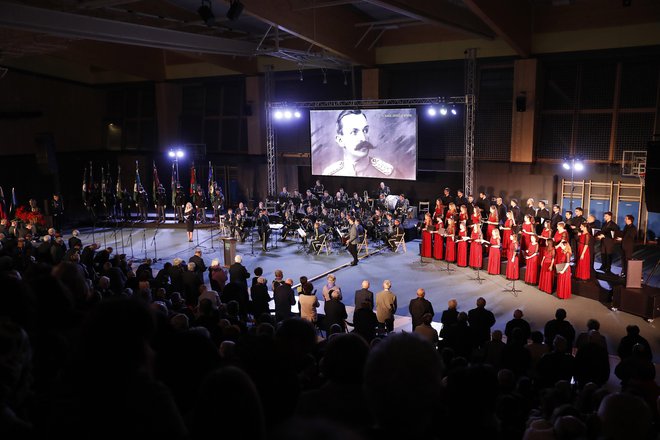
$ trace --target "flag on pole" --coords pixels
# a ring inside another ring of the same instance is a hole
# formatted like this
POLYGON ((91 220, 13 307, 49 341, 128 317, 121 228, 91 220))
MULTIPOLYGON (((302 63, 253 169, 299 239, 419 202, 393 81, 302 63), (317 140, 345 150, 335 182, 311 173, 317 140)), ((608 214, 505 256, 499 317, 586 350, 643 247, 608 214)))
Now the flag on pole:
POLYGON ((178 181, 178 176, 176 176, 176 172, 175 165, 173 162, 172 166, 171 179, 171 187, 172 207, 176 207, 176 192, 178 181))
POLYGON ((196 193, 197 187, 196 172, 195 167, 193 161, 191 171, 190 190, 190 194, 191 196, 196 193))
POLYGON ((85 167, 84 172, 82 186, 82 200, 84 205, 86 206, 87 204, 88 184, 87 186, 88 175, 88 171, 87 167, 85 167))
POLYGON ((209 161, 209 168, 208 181, 207 188, 210 200, 212 205, 215 199, 215 190, 213 186, 214 179, 213 178, 213 169, 211 161, 209 161))
POLYGON ((155 201, 157 191, 161 184, 160 180, 159 179, 157 169, 154 160, 153 165, 153 196, 155 201))
POLYGON ((135 201, 137 201, 138 195, 139 190, 142 186, 139 173, 139 167, 137 159, 136 162, 136 174, 134 186, 133 191, 133 197, 135 201))
POLYGON ((10 212, 15 212, 17 208, 17 201, 16 196, 15 189, 16 188, 12 187, 12 197, 11 201, 10 212))
POLYGON ((121 183, 121 167, 122 166, 118 165, 117 179, 115 191, 116 191, 116 196, 119 201, 123 198, 123 193, 121 183))
POLYGON ((2 219, 7 218, 7 214, 6 207, 4 192, 1 186, 0 189, 0 219, 2 219))

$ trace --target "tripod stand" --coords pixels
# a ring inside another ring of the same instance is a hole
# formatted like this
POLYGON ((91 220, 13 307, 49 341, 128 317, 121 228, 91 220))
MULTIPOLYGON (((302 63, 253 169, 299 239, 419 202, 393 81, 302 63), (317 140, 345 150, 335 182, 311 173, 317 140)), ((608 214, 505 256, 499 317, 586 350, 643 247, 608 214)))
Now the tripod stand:
POLYGON ((455 271, 455 269, 451 268, 449 264, 449 261, 445 261, 447 267, 439 269, 439 271, 441 271, 445 272, 450 273, 455 271))
POLYGON ((482 284, 482 283, 485 279, 480 277, 480 268, 476 268, 476 275, 475 277, 471 277, 468 279, 476 281, 480 284, 482 284))
POLYGON ((510 281, 512 282, 506 285, 511 284, 511 288, 504 289, 503 292, 511 292, 515 298, 518 296, 517 293, 522 291, 518 289, 516 289, 515 284, 516 280, 514 279, 510 281))

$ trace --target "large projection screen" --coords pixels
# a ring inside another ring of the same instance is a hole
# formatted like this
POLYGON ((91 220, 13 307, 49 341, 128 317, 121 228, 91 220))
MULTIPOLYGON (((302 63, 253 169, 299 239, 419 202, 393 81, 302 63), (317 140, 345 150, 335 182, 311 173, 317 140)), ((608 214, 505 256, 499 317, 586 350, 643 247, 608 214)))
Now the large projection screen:
POLYGON ((417 144, 417 116, 415 107, 402 109, 332 110, 310 110, 311 154, 312 175, 344 176, 391 179, 416 180, 417 144))

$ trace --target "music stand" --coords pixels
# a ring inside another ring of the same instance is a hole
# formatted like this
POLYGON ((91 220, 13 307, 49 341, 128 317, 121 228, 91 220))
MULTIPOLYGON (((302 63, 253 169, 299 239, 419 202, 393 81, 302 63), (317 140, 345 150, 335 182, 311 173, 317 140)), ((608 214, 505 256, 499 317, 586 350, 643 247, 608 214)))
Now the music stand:
MULTIPOLYGON (((476 273, 476 276, 474 277, 469 277, 469 280, 472 280, 477 281, 480 286, 485 279, 480 277, 480 273, 481 267, 479 267, 475 269, 476 273)), ((482 267, 483 265, 483 259, 482 261, 482 267)))
POLYGON ((503 289, 503 292, 511 292, 515 298, 516 297, 517 297, 518 292, 522 292, 520 291, 522 290, 516 289, 515 284, 516 280, 514 279, 509 283, 507 283, 507 285, 511 284, 511 288, 509 289, 503 289))

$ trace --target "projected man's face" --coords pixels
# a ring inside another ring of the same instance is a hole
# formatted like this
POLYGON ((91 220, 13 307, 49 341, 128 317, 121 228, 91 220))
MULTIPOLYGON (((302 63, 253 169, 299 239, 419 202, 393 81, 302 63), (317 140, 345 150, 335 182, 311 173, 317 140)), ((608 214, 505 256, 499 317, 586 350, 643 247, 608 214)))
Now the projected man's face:
POLYGON ((336 141, 345 151, 356 159, 364 158, 372 147, 368 140, 368 135, 369 127, 366 118, 363 114, 346 114, 341 120, 341 133, 336 135, 336 141))

